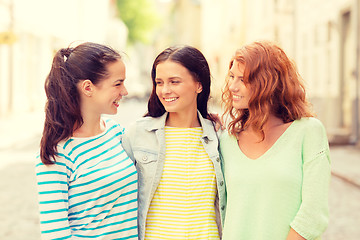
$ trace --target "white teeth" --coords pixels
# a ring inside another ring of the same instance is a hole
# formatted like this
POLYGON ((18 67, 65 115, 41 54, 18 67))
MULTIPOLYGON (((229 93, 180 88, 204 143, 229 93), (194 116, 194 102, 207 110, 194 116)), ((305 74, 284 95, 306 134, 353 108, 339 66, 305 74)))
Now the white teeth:
POLYGON ((233 95, 233 99, 239 99, 243 98, 243 96, 233 95))
POLYGON ((167 102, 171 102, 176 100, 178 98, 174 97, 172 98, 165 98, 163 99, 167 102))

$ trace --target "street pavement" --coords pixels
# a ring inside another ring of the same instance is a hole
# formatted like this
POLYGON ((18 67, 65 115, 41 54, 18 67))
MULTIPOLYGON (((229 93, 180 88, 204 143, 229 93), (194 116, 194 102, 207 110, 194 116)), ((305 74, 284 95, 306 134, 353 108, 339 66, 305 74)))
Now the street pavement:
MULTIPOLYGON (((40 236, 36 189, 34 167, 43 125, 44 114, 37 112, 29 114, 14 116, 0 120, 0 225, 0 240, 39 240, 40 236)), ((360 239, 360 148, 355 146, 331 146, 330 150, 332 165, 332 176, 329 195, 330 217, 329 225, 322 238, 324 240, 356 240, 360 239)), ((112 117, 126 127, 144 114, 146 109, 146 102, 130 99, 120 103, 118 114, 112 117)))

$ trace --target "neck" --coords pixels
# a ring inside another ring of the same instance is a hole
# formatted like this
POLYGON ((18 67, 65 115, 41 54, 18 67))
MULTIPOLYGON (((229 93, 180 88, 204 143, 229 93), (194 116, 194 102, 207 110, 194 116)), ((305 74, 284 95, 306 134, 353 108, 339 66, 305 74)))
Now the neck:
POLYGON ((101 115, 99 114, 90 114, 89 111, 82 111, 82 113, 86 113, 87 114, 82 114, 83 122, 83 124, 79 127, 81 128, 76 129, 73 134, 74 137, 89 137, 97 135, 101 133, 105 130, 105 126, 101 120, 101 115))
POLYGON ((200 125, 197 115, 197 109, 195 109, 195 111, 184 113, 174 112, 170 112, 166 121, 166 126, 174 127, 189 128, 195 127, 199 127, 200 125))
POLYGON ((280 126, 284 124, 283 120, 279 118, 272 114, 270 114, 268 119, 266 123, 264 125, 264 130, 267 131, 265 130, 271 129, 275 127, 280 126))
MULTIPOLYGON (((279 118, 272 114, 270 114, 267 121, 264 124, 263 129, 265 133, 265 134, 270 130, 274 128, 279 126, 284 125, 284 124, 283 120, 279 118)), ((254 132, 258 132, 255 127, 256 126, 250 126, 244 131, 254 132)))

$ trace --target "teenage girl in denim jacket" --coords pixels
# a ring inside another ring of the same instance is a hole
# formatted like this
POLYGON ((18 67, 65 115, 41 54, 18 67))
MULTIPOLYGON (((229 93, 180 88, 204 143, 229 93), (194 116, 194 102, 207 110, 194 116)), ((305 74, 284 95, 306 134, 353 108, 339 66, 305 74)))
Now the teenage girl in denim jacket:
POLYGON ((153 89, 148 104, 148 113, 127 130, 126 135, 123 140, 123 146, 128 155, 134 160, 138 171, 139 181, 139 239, 201 239, 220 239, 225 210, 225 186, 218 149, 218 139, 213 122, 207 110, 207 105, 210 92, 210 72, 208 64, 202 53, 195 48, 188 46, 166 48, 154 61, 151 74, 153 85, 153 89))

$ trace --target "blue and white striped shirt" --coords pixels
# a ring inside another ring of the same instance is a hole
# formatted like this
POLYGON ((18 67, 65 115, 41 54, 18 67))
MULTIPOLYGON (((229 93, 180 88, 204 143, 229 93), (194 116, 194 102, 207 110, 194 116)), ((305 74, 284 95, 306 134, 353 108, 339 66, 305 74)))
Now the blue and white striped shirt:
POLYGON ((106 129, 102 134, 87 138, 71 138, 58 144, 57 151, 56 163, 51 165, 45 165, 41 162, 36 165, 36 172, 38 191, 41 233, 43 239, 138 239, 137 222, 137 174, 134 164, 124 151, 121 145, 121 139, 124 129, 113 120, 105 119, 106 129))

